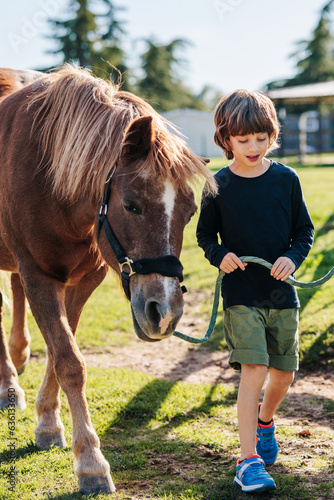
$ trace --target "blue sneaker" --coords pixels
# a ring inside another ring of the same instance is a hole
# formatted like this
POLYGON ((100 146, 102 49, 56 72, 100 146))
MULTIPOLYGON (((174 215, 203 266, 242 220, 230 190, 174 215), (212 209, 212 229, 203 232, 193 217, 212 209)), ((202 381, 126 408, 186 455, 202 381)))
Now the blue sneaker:
POLYGON ((273 420, 269 426, 264 426, 258 423, 256 436, 257 438, 256 451, 260 456, 263 460, 266 465, 273 464, 276 460, 278 454, 279 448, 277 442, 275 438, 275 426, 273 420))
POLYGON ((275 490, 276 486, 272 477, 264 470, 264 462, 259 455, 251 455, 241 462, 238 460, 236 468, 236 474, 233 485, 239 488, 244 492, 261 492, 275 490))

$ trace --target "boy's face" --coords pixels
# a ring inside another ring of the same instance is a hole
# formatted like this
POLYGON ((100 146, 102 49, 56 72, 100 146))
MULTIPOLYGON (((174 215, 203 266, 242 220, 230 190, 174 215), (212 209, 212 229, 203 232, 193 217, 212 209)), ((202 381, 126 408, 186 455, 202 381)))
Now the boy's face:
POLYGON ((234 163, 241 167, 247 168, 258 167, 262 165, 262 161, 270 145, 268 132, 260 132, 262 133, 249 134, 245 135, 229 136, 229 143, 235 159, 234 163))

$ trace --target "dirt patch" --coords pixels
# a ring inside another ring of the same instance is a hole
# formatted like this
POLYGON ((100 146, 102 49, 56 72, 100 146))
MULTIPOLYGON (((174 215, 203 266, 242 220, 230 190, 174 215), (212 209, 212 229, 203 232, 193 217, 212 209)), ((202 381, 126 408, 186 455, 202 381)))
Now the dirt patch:
MULTIPOLYGON (((195 345, 184 341, 174 336, 166 340, 155 343, 146 343, 136 338, 134 333, 130 344, 125 347, 114 347, 110 353, 105 350, 88 349, 82 350, 88 365, 107 368, 124 367, 148 373, 156 377, 171 381, 182 381, 192 384, 216 384, 221 382, 239 385, 240 373, 231 368, 228 363, 229 353, 225 351, 210 351, 205 344, 195 345)), ((308 395, 318 398, 334 399, 334 372, 326 373, 312 373, 298 372, 288 395, 289 400, 296 409, 296 414, 303 408, 303 415, 314 411, 306 401, 308 395), (299 396, 303 395, 302 402, 299 396)), ((200 306, 203 302, 212 300, 211 294, 201 291, 191 291, 187 293, 183 316, 177 329, 185 334, 197 337, 203 337, 208 326, 207 321, 200 312, 200 306)))
POLYGON ((240 375, 228 366, 228 353, 220 351, 212 352, 206 349, 195 347, 191 347, 180 339, 173 338, 162 342, 151 344, 144 344, 139 341, 130 346, 113 348, 112 352, 108 353, 102 352, 94 352, 87 350, 82 351, 88 365, 107 368, 124 367, 148 373, 158 378, 173 381, 184 381, 191 384, 212 384, 220 382, 229 382, 236 383, 240 375))
MULTIPOLYGON (((202 346, 194 346, 174 337, 158 343, 147 344, 135 339, 130 346, 113 348, 112 352, 97 351, 90 349, 82 350, 88 366, 111 368, 125 367, 150 374, 156 377, 171 381, 182 381, 192 384, 216 384, 221 382, 239 385, 240 374, 229 366, 228 361, 229 355, 228 351, 211 351, 202 346)), ((304 400, 308 395, 314 399, 323 398, 334 400, 334 372, 322 372, 307 373, 301 371, 296 373, 295 379, 288 393, 289 400, 296 406, 301 395, 305 396, 302 403, 304 415, 309 406, 309 411, 314 417, 314 408, 311 400, 309 405, 304 400)))

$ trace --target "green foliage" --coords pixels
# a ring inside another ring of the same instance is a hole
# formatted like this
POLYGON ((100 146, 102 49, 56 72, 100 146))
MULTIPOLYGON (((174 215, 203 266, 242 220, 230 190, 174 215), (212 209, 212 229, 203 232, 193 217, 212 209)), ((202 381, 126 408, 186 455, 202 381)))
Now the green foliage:
POLYGON ((68 14, 66 19, 50 19, 50 23, 53 31, 53 38, 59 47, 49 53, 62 54, 63 61, 75 61, 81 66, 90 68, 96 76, 114 81, 122 84, 122 90, 129 90, 136 93, 150 102, 159 112, 177 108, 184 108, 207 109, 212 103, 217 101, 217 95, 218 91, 208 86, 204 87, 198 97, 188 88, 183 83, 179 73, 180 67, 184 66, 185 60, 180 55, 190 43, 182 39, 176 39, 167 44, 161 44, 146 39, 147 49, 141 56, 141 77, 134 77, 126 63, 126 55, 122 47, 122 39, 125 32, 123 25, 117 18, 117 12, 125 8, 115 6, 111 0, 68 0, 68 14), (94 7, 102 9, 102 13, 96 15, 94 7))
POLYGON ((334 79, 334 57, 333 44, 334 40, 331 28, 331 20, 329 14, 334 0, 330 0, 322 9, 319 21, 312 35, 312 38, 308 41, 299 42, 299 50, 293 56, 298 58, 297 63, 297 68, 298 72, 295 78, 288 82, 289 85, 311 83, 330 80, 334 79))
POLYGON ((176 39, 166 45, 157 44, 150 40, 146 40, 148 47, 147 51, 141 56, 143 74, 143 78, 139 79, 136 85, 136 90, 143 98, 147 100, 159 111, 164 111, 182 107, 190 108, 205 109, 204 103, 195 97, 189 89, 185 87, 178 75, 177 69, 183 61, 177 55, 177 51, 184 48, 188 42, 186 40, 176 39))
POLYGON ((94 1, 90 0, 69 0, 68 8, 69 14, 65 20, 54 19, 49 21, 52 27, 54 34, 53 38, 58 42, 58 48, 52 53, 61 53, 64 61, 75 61, 81 66, 90 68, 97 77, 110 78, 115 82, 122 79, 124 89, 128 88, 127 68, 125 64, 125 55, 121 45, 121 38, 124 33, 123 25, 116 18, 116 11, 121 8, 115 7, 110 0, 100 0, 96 3, 105 10, 102 14, 96 14, 92 9, 94 1))
POLYGON ((332 20, 330 16, 333 0, 329 0, 321 10, 319 20, 309 40, 304 40, 296 42, 296 49, 290 57, 296 60, 296 74, 293 78, 271 82, 266 85, 267 90, 278 88, 304 84, 328 81, 334 79, 334 39, 332 27, 332 20))

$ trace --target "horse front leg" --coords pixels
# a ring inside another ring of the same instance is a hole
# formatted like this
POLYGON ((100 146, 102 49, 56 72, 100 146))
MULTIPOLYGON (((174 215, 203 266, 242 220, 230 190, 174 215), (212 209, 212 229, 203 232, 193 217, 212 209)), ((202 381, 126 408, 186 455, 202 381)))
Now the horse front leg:
POLYGON ((9 339, 9 349, 10 355, 18 373, 21 374, 29 360, 30 354, 30 342, 31 340, 28 328, 27 316, 26 299, 24 291, 21 282, 20 276, 16 273, 11 273, 11 283, 13 298, 13 322, 9 339))
MULTIPOLYGON (((61 448, 66 447, 66 442, 64 434, 64 428, 60 418, 60 387, 54 369, 52 358, 48 351, 48 359, 43 382, 38 394, 35 406, 36 416, 38 424, 35 430, 36 445, 42 449, 48 449, 52 446, 57 446, 61 448)), ((75 286, 68 286, 65 290, 65 302, 67 318, 73 335, 75 335, 80 316, 84 305, 91 294, 104 278, 107 272, 107 267, 101 266, 98 270, 88 274, 75 286)))
POLYGON ((4 408, 14 404, 21 409, 24 410, 26 407, 24 392, 18 383, 18 375, 15 367, 11 359, 8 348, 7 343, 6 335, 3 322, 3 304, 2 295, 0 292, 0 408, 4 408))
POLYGON ((67 397, 72 418, 73 428, 73 435, 72 444, 74 455, 74 461, 79 484, 79 489, 83 494, 112 493, 115 489, 110 474, 109 464, 104 458, 100 450, 100 444, 91 422, 85 392, 87 374, 85 362, 78 348, 68 321, 65 303, 65 286, 43 275, 38 276, 38 270, 33 275, 29 269, 28 279, 23 278, 25 274, 21 272, 25 290, 33 313, 46 342, 51 360, 49 362, 42 388, 38 398, 38 423, 37 428, 39 437, 42 437, 44 443, 54 438, 54 433, 50 426, 50 419, 44 416, 49 409, 53 417, 53 423, 56 422, 56 433, 62 430, 57 420, 59 393, 57 387, 54 383, 56 379, 67 397), (53 394, 48 398, 48 387, 53 388, 53 394), (51 365, 55 374, 52 375, 51 365))
POLYGON ((64 427, 60 418, 60 387, 54 370, 53 361, 48 351, 47 364, 43 381, 36 400, 35 407, 35 413, 38 424, 35 430, 35 438, 37 447, 44 450, 48 449, 52 446, 56 446, 62 448, 66 448, 66 442, 64 432, 64 427))

